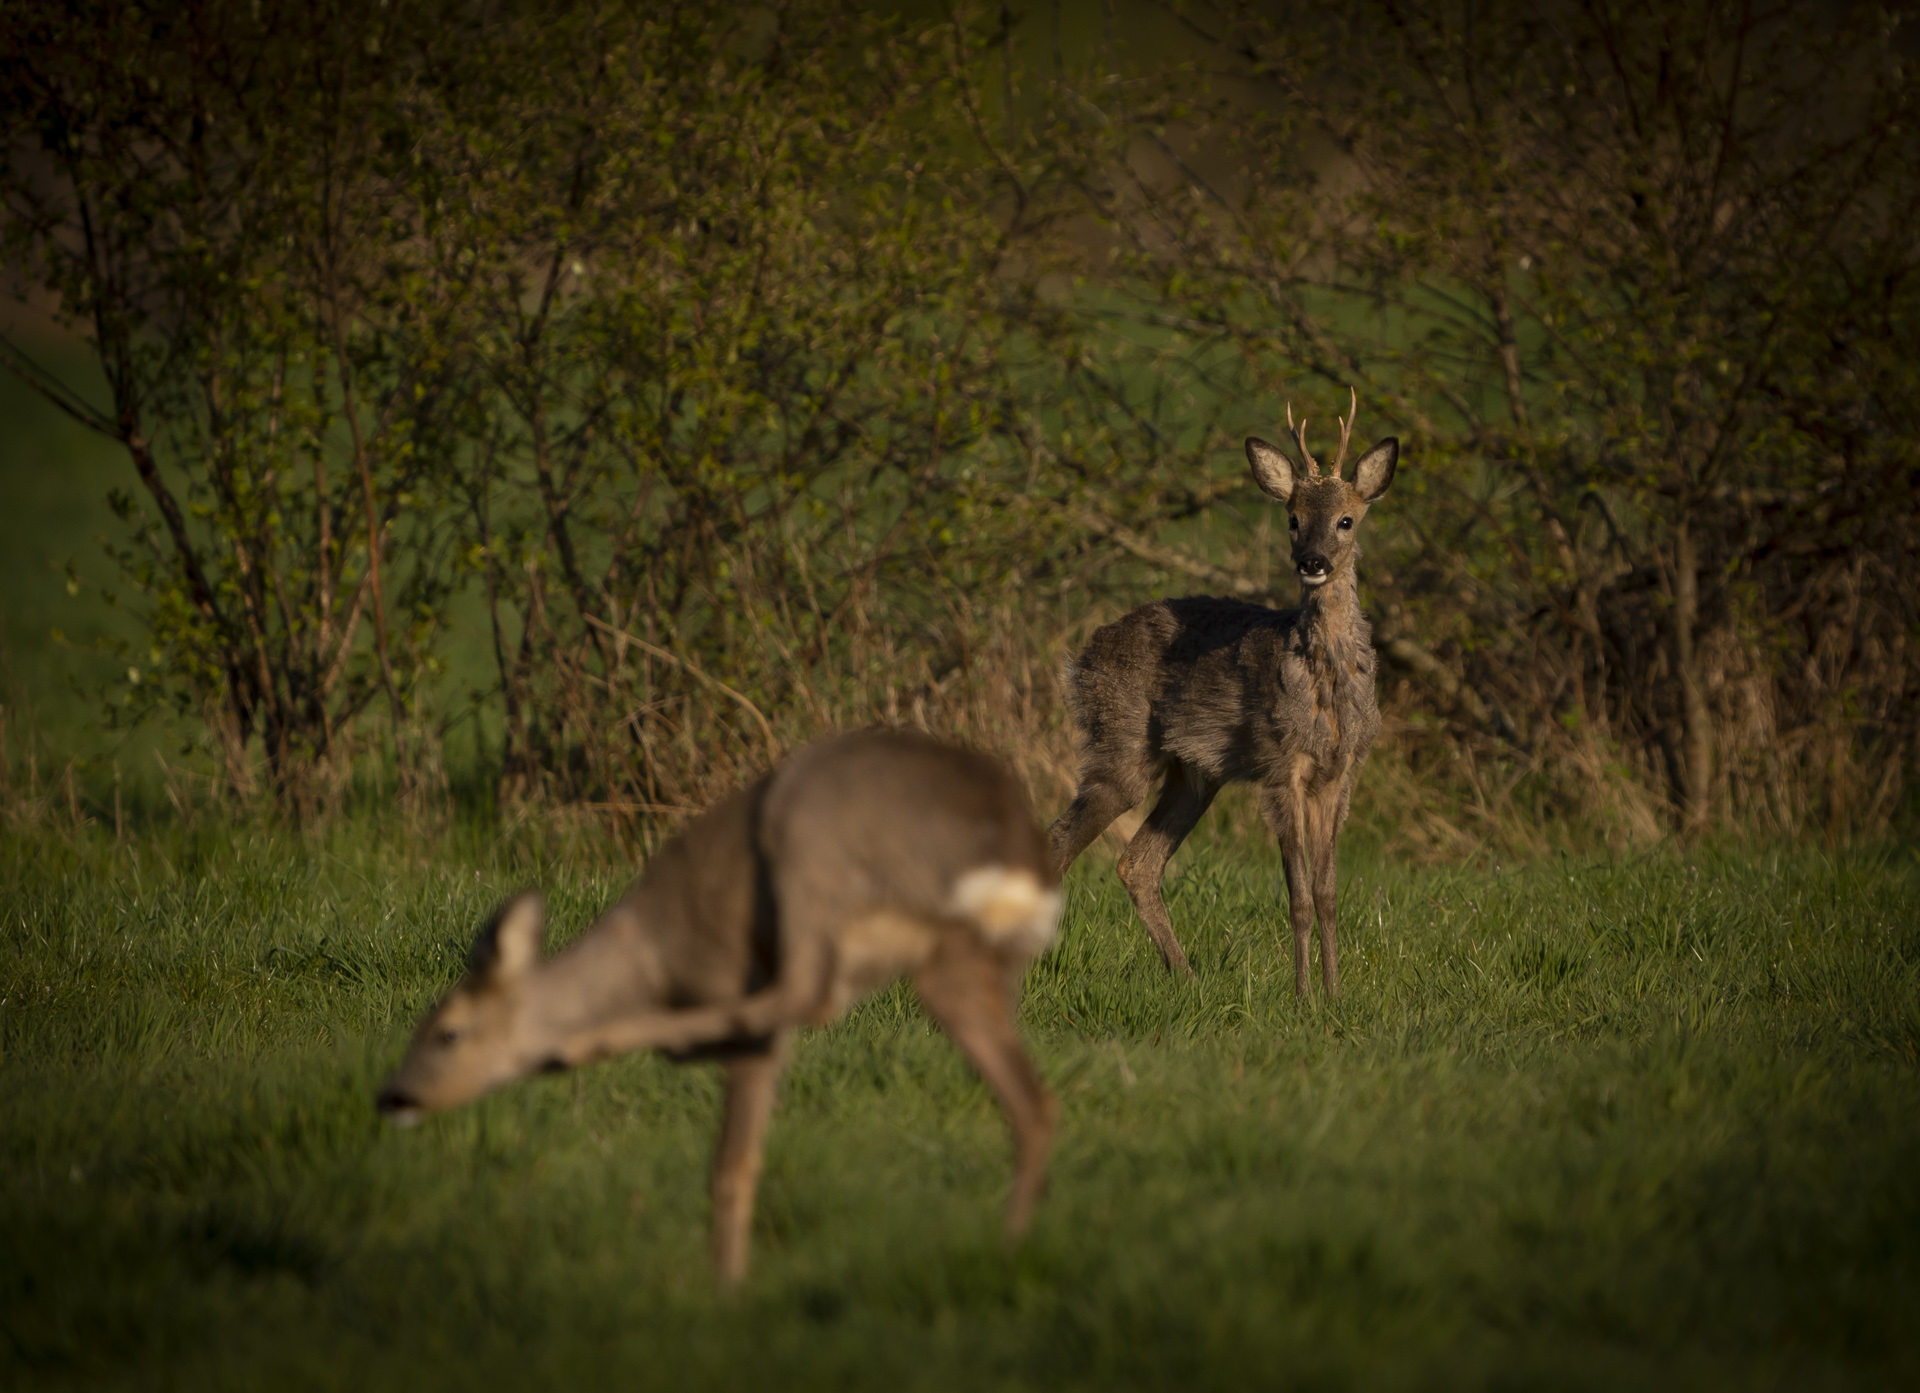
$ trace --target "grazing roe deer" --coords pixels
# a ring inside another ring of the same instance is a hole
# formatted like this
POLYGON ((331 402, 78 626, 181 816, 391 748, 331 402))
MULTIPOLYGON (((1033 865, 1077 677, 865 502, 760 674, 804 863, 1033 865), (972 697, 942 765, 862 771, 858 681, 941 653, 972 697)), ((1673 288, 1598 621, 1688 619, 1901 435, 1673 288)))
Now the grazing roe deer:
POLYGON ((1350 484, 1339 477, 1358 404, 1355 396, 1343 425, 1339 452, 1325 477, 1306 447, 1306 421, 1293 428, 1305 473, 1270 443, 1250 437, 1245 446, 1254 478, 1265 493, 1288 508, 1293 560, 1303 590, 1299 609, 1280 611, 1232 599, 1196 597, 1146 604, 1097 631, 1069 670, 1070 701, 1084 741, 1077 795, 1049 831, 1054 868, 1060 874, 1116 817, 1141 801, 1161 774, 1166 778, 1158 802, 1118 861, 1117 872, 1170 970, 1191 973, 1159 888, 1166 863, 1226 782, 1257 783, 1262 813, 1281 846, 1292 917, 1296 993, 1308 991, 1308 934, 1317 911, 1324 989, 1337 996, 1336 839, 1347 814, 1356 770, 1379 730, 1370 628, 1360 608, 1355 569, 1359 523, 1392 482, 1398 454, 1398 440, 1386 438, 1359 458, 1350 484))
POLYGON ((621 899, 568 949, 542 960, 543 912, 538 893, 516 895, 477 939, 467 974, 423 1020, 403 1061, 378 1094, 377 1107, 402 1125, 531 1073, 564 1069, 641 1048, 721 1061, 727 1073, 723 1121, 712 1174, 712 1252, 719 1279, 733 1283, 745 1274, 752 1211, 776 1084, 798 1026, 824 1024, 902 974, 996 1094, 1014 1131, 1016 1174, 1005 1217, 1010 1238, 1025 1231, 1042 1190, 1056 1107, 1017 1035, 1013 1011, 1023 970, 1053 939, 1062 899, 1023 787, 996 760, 909 732, 874 730, 821 740, 706 812, 663 847, 621 899))

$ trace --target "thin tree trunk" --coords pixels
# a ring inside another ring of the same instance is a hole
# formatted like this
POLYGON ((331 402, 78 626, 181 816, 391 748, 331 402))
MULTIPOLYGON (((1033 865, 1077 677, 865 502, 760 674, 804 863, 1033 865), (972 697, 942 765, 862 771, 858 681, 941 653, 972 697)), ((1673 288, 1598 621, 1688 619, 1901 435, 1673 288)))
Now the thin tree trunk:
POLYGON ((378 664, 390 705, 396 765, 404 787, 408 776, 406 753, 403 746, 404 708, 394 678, 390 660, 381 573, 382 538, 368 452, 358 414, 350 364, 346 354, 337 298, 329 265, 332 327, 336 365, 342 390, 342 409, 348 423, 355 465, 361 483, 366 516, 369 574, 378 664))
MULTIPOLYGON (((562 497, 554 473, 548 434, 544 386, 535 385, 527 413, 537 481, 547 515, 549 533, 554 541, 568 589, 582 623, 595 615, 592 597, 576 558, 568 523, 568 504, 562 497)), ((601 635, 588 625, 585 634, 601 660, 603 673, 611 680, 613 668, 601 635)))
POLYGON ((1680 518, 1675 534, 1673 631, 1676 667, 1680 685, 1682 734, 1680 756, 1683 801, 1681 829, 1684 835, 1693 836, 1705 828, 1711 811, 1712 734, 1704 687, 1696 657, 1696 639, 1699 617, 1698 562, 1686 517, 1680 518))

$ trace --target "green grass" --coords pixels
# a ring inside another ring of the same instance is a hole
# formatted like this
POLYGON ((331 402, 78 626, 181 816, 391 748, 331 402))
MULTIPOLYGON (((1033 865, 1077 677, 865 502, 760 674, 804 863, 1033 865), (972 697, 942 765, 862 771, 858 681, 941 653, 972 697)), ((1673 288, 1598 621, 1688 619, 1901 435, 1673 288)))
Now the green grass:
POLYGON ((623 879, 517 857, 470 834, 421 857, 365 822, 317 841, 217 829, 154 831, 123 850, 41 829, 5 835, 0 999, 0 1381, 19 1387, 1034 1387, 1882 1386, 1920 1374, 1912 1314, 1920 1305, 1920 861, 1908 850, 1830 858, 1806 851, 1419 873, 1356 854, 1344 883, 1344 1000, 1294 1004, 1265 850, 1203 843, 1169 897, 1201 976, 1189 986, 1166 979, 1105 865, 1076 871, 1062 945, 1031 975, 1026 1029, 1064 1109, 1050 1192, 1029 1242, 1008 1255, 996 1232, 1010 1157, 992 1101, 901 990, 803 1042, 775 1123, 746 1289, 718 1297, 706 1278, 704 1172, 719 1100, 714 1073, 643 1056, 520 1086, 407 1133, 377 1126, 369 1097, 416 1015, 454 975, 473 926, 500 894, 528 879, 550 886, 556 924, 578 927, 623 879))

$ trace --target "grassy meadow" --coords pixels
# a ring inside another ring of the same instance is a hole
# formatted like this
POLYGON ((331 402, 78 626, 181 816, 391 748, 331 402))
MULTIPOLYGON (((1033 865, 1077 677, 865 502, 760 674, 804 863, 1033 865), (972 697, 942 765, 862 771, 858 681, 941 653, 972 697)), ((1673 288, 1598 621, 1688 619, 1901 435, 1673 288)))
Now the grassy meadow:
POLYGON ((1123 1387, 1886 1387, 1920 1377, 1920 861, 1910 848, 1831 855, 1805 849, 1413 870, 1355 839, 1343 883, 1343 1000, 1295 1004, 1275 904, 1278 862, 1267 849, 1198 836, 1168 896, 1200 976, 1171 983, 1098 855, 1075 870, 1061 944, 1030 976, 1024 1026, 1063 1109, 1050 1193, 1027 1244, 1008 1254, 997 1232, 1010 1155, 992 1099, 899 987, 802 1042, 771 1137, 748 1284, 725 1297, 706 1278, 704 1170, 717 1123, 717 1074, 644 1056, 525 1084, 408 1132, 378 1125, 369 1100, 417 1014, 456 973, 472 929, 502 893, 543 882, 563 938, 617 891, 624 871, 530 851, 528 840, 468 828, 422 843, 365 819, 305 838, 215 825, 74 833, 51 820, 7 831, 0 854, 0 1380, 13 1387, 1123 1387))

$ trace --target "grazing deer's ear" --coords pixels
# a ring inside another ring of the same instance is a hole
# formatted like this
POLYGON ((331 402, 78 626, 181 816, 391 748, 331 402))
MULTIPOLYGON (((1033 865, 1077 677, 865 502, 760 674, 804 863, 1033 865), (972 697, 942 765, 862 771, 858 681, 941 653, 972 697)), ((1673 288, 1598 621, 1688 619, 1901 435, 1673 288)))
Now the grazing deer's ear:
POLYGON ((1387 491, 1395 472, 1398 450, 1398 439, 1390 437, 1380 442, 1359 459, 1354 467, 1353 486, 1368 503, 1375 501, 1387 491))
POLYGON ((542 896, 533 890, 517 894, 503 906, 492 922, 475 941, 470 957, 470 968, 476 976, 503 983, 518 978, 541 958, 544 927, 544 908, 542 896))
POLYGON ((1295 484, 1295 473, 1293 464, 1278 448, 1259 438, 1249 437, 1244 444, 1254 479, 1269 496, 1282 503, 1289 502, 1295 484))

